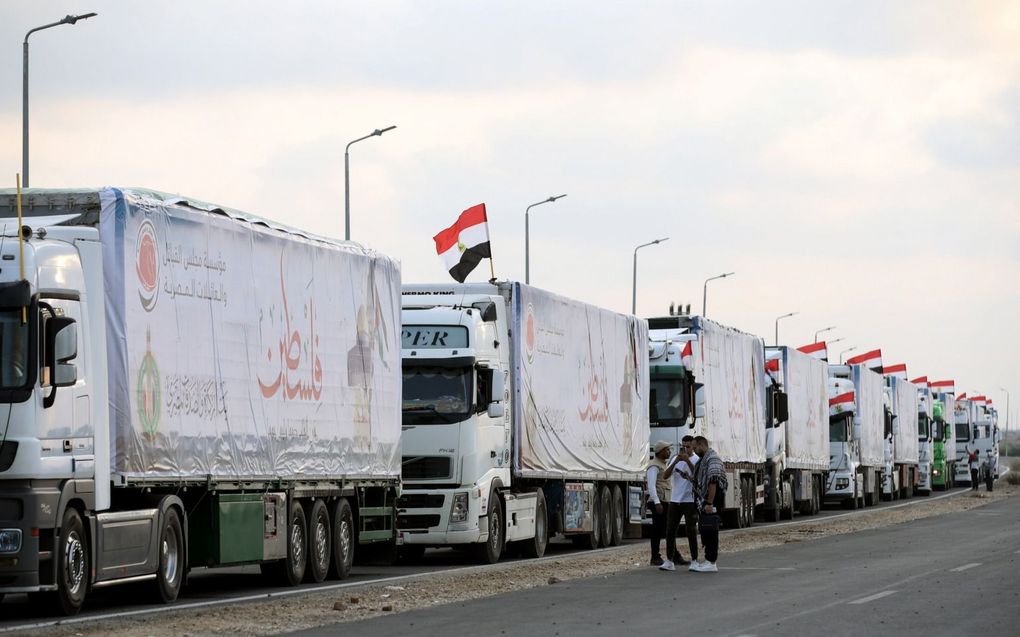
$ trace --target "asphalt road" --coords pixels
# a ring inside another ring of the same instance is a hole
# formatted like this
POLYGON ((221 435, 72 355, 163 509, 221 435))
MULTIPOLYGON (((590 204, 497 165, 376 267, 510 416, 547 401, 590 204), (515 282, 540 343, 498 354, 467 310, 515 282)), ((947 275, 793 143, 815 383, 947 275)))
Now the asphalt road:
POLYGON ((720 573, 664 572, 651 568, 606 577, 582 579, 462 603, 292 633, 296 637, 427 635, 489 636, 506 635, 589 637, 600 635, 679 634, 749 636, 823 635, 827 637, 894 634, 940 636, 1016 634, 1020 615, 1020 498, 1010 498, 975 510, 928 518, 874 530, 720 556, 720 573))

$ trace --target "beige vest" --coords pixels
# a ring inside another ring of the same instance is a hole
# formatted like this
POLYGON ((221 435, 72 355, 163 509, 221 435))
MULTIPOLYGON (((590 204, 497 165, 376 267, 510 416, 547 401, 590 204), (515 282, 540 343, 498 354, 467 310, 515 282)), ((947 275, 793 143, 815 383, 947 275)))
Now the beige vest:
POLYGON ((653 456, 646 467, 646 471, 654 465, 659 468, 656 478, 656 491, 660 501, 664 504, 669 502, 671 497, 671 479, 664 477, 665 472, 668 465, 657 457, 653 456))

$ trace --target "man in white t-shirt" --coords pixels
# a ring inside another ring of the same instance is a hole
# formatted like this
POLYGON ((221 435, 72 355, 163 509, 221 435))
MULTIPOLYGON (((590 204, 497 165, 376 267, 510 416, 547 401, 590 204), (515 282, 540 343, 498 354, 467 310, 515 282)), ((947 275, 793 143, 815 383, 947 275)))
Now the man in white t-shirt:
POLYGON ((676 548, 676 537, 681 521, 685 521, 685 528, 691 555, 691 562, 696 562, 698 557, 697 521, 698 517, 692 482, 695 467, 700 457, 692 451, 693 437, 688 435, 683 438, 679 451, 667 466, 663 476, 671 480, 670 501, 666 521, 666 560, 658 567, 662 570, 674 571, 677 563, 684 565, 690 564, 676 548))

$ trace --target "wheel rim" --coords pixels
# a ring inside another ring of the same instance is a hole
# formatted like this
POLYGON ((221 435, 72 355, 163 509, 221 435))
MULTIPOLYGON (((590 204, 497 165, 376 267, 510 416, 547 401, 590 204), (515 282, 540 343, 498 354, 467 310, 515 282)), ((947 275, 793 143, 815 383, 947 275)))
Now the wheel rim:
POLYGON ((315 532, 315 545, 318 568, 320 573, 324 572, 329 568, 328 559, 328 520, 324 520, 321 515, 317 521, 315 532))
POLYGON ((545 512, 544 514, 544 509, 539 509, 536 518, 536 528, 535 532, 536 536, 536 541, 539 546, 544 546, 547 538, 545 512))
POLYGON ((179 568, 179 545, 177 535, 175 529, 169 528, 166 538, 164 536, 161 546, 161 560, 163 564, 163 576, 165 581, 169 584, 176 582, 179 568))
POLYGON ((64 545, 65 564, 64 575, 69 593, 73 596, 78 596, 83 589, 85 572, 85 560, 84 547, 78 531, 71 531, 67 535, 64 545))
POLYGON ((492 555, 498 555, 500 548, 500 541, 499 537, 500 521, 498 505, 495 505, 491 512, 490 517, 489 544, 492 555))
POLYGON ((352 558, 351 550, 350 550, 352 542, 350 525, 347 519, 345 518, 340 521, 339 530, 339 543, 342 554, 343 561, 346 563, 350 562, 352 558))
POLYGON ((304 540, 303 535, 301 532, 301 525, 296 521, 292 524, 291 531, 291 553, 293 564, 301 564, 304 557, 304 540))

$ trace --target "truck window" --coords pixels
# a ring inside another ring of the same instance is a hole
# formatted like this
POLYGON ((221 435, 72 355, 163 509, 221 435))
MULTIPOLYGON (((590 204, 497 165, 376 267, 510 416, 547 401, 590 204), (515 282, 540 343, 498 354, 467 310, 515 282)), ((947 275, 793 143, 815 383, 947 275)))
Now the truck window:
POLYGON ((966 442, 970 440, 970 436, 969 427, 967 423, 956 423, 956 436, 955 440, 958 442, 966 442))
POLYGON ((473 369, 469 367, 453 368, 421 366, 403 368, 403 396, 402 407, 404 416, 421 416, 421 424, 433 423, 454 422, 465 419, 470 415, 473 402, 473 369))
POLYGON ((929 421, 927 416, 923 415, 919 415, 918 420, 918 434, 919 440, 927 440, 929 432, 929 421))
POLYGON ((651 379, 650 384, 650 418, 651 426, 661 426, 675 427, 684 423, 686 419, 686 402, 684 394, 684 385, 682 380, 678 378, 670 378, 666 379, 651 379))
POLYGON ((852 414, 847 413, 830 416, 830 442, 848 442, 848 430, 853 430, 848 425, 848 421, 852 418, 852 414))
POLYGON ((944 422, 940 420, 933 420, 932 423, 932 430, 933 440, 937 442, 944 442, 944 422))
POLYGON ((14 389, 24 387, 28 379, 28 324, 22 325, 22 312, 20 308, 0 310, 0 389, 14 389))

